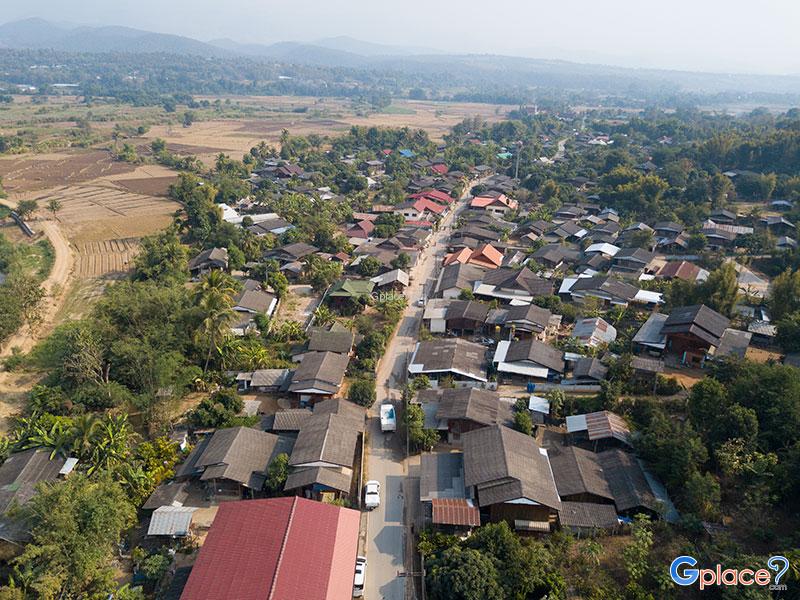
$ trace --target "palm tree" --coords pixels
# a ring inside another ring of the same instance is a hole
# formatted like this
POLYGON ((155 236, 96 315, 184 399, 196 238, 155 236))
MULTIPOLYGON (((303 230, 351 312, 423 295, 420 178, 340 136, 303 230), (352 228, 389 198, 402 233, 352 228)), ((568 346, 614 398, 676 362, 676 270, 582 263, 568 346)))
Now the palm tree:
POLYGON ((216 293, 232 299, 237 291, 237 285, 236 281, 224 272, 220 270, 213 270, 204 274, 195 290, 196 300, 201 301, 203 297, 211 293, 216 293))
POLYGON ((85 414, 77 416, 73 420, 72 430, 73 440, 72 449, 78 457, 85 459, 90 456, 96 441, 100 428, 100 421, 94 414, 85 414))
POLYGON ((207 345, 208 349, 204 369, 206 373, 212 356, 215 349, 219 352, 225 339, 230 335, 230 327, 235 319, 235 313, 231 309, 231 299, 220 292, 209 292, 200 299, 199 306, 204 316, 200 329, 200 334, 207 345))

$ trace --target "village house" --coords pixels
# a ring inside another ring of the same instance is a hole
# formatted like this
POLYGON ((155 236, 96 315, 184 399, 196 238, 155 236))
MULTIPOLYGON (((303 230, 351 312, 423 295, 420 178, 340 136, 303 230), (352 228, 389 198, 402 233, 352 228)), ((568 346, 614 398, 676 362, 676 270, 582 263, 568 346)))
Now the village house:
POLYGON ((305 406, 312 405, 337 394, 342 383, 349 361, 349 355, 333 352, 308 352, 303 355, 302 361, 292 375, 288 390, 293 396, 294 405, 305 406))
POLYGON ((599 359, 591 357, 582 357, 573 362, 571 377, 568 381, 575 384, 582 385, 596 385, 605 379, 608 372, 608 368, 599 359))
POLYGON ((438 387, 439 382, 443 377, 451 378, 457 387, 485 387, 488 381, 487 374, 488 363, 486 357, 486 350, 483 345, 456 338, 447 338, 418 342, 409 364, 408 371, 413 376, 424 374, 428 376, 434 388, 438 387))
POLYGON ((667 349, 681 356, 681 362, 689 364, 702 364, 708 351, 719 346, 723 335, 730 323, 729 319, 704 305, 675 308, 663 323, 661 333, 666 336, 667 349))
POLYGON ((515 211, 518 207, 518 202, 510 198, 503 193, 499 192, 487 192, 487 193, 473 197, 469 206, 474 209, 481 209, 494 215, 500 217, 504 216, 510 211, 515 211))
POLYGON ((328 292, 327 296, 327 300, 333 307, 342 307, 352 303, 358 303, 364 301, 370 297, 376 284, 371 280, 357 279, 340 279, 333 283, 328 292))
POLYGON ((567 434, 571 444, 580 446, 596 451, 608 448, 615 448, 621 445, 629 447, 632 445, 629 427, 622 417, 610 411, 600 411, 592 413, 567 416, 566 421, 567 434))
POLYGON ((424 453, 420 458, 420 498, 423 508, 423 516, 433 527, 446 533, 461 535, 467 534, 474 528, 480 526, 480 511, 472 499, 467 497, 464 480, 464 461, 463 454, 459 452, 424 453))
POLYGON ((490 310, 486 318, 486 325, 509 332, 512 336, 520 338, 532 337, 544 342, 549 335, 556 331, 561 321, 561 315, 554 315, 548 310, 533 304, 523 304, 521 305, 504 307, 490 310))
POLYGON ((489 269, 495 269, 501 266, 503 262, 503 253, 495 248, 490 244, 483 244, 472 250, 469 248, 463 248, 458 251, 446 255, 444 261, 444 267, 455 263, 470 264, 489 269))
POLYGON ((454 299, 459 297, 464 289, 471 291, 473 287, 473 283, 482 279, 486 271, 483 269, 474 265, 455 263, 441 269, 437 283, 436 290, 436 295, 446 298, 454 299))
POLYGON ((210 494, 214 496, 240 498, 260 492, 266 479, 268 466, 279 453, 291 454, 293 440, 247 427, 232 427, 218 430, 203 439, 192 451, 176 472, 176 480, 198 480, 203 483, 210 494))
POLYGON ((617 338, 617 333, 616 329, 599 316, 594 318, 585 318, 577 321, 573 330, 571 337, 577 341, 581 346, 596 347, 613 342, 617 338))
POLYGON ((534 339, 499 341, 492 361, 497 371, 507 377, 524 381, 537 380, 554 380, 560 378, 565 371, 565 364, 562 351, 552 346, 534 339))
POLYGON ((29 529, 21 515, 14 513, 11 509, 24 506, 36 493, 38 484, 58 481, 59 477, 67 476, 77 464, 77 459, 72 458, 66 459, 50 448, 42 447, 11 453, 0 467, 0 559, 8 560, 20 554, 31 538, 29 529))
POLYGON ((551 295, 553 290, 553 284, 548 280, 541 278, 526 267, 520 269, 504 268, 487 271, 480 281, 476 281, 473 286, 473 293, 478 296, 507 301, 513 301, 529 303, 537 296, 551 295))
POLYGON ((473 430, 463 435, 465 478, 465 485, 480 508, 482 519, 491 522, 505 521, 515 530, 524 532, 549 533, 556 525, 561 504, 546 450, 540 447, 532 437, 499 425, 473 430))
POLYGON ((511 402, 504 400, 494 391, 472 388, 447 388, 436 390, 424 390, 419 393, 418 400, 423 406, 436 405, 435 416, 438 429, 446 434, 448 444, 460 446, 463 434, 472 430, 497 424, 511 426, 513 422, 513 406, 511 402))
POLYGON ((409 272, 399 269, 394 269, 370 279, 370 280, 380 292, 384 294, 393 292, 401 294, 409 286, 410 280, 409 272))
POLYGON ((283 489, 313 499, 321 499, 328 495, 335 497, 349 496, 353 490, 353 475, 359 439, 365 429, 365 412, 363 408, 341 399, 330 399, 316 405, 311 416, 303 419, 289 461, 291 470, 283 489))
POLYGON ((211 248, 201 252, 190 260, 188 264, 189 271, 193 277, 198 277, 212 270, 222 270, 227 271, 229 264, 228 252, 227 248, 211 248))
POLYGON ((233 333, 240 336, 253 331, 257 331, 255 320, 256 315, 262 315, 268 318, 272 316, 278 304, 278 300, 275 294, 264 291, 260 289, 249 289, 245 288, 234 297, 232 310, 237 314, 237 322, 231 326, 233 333))

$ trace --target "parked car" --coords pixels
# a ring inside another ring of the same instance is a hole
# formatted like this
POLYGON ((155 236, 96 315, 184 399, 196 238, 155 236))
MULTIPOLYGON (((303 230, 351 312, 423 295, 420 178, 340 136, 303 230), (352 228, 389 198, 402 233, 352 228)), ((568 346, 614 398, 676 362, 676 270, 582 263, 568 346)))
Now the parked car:
POLYGON ((357 556, 353 589, 353 597, 361 597, 363 596, 365 581, 365 575, 367 563, 366 557, 362 556, 357 556))
POLYGON ((389 403, 385 403, 380 406, 380 413, 381 429, 384 433, 396 431, 396 412, 393 404, 389 403))
POLYGON ((376 508, 380 505, 380 483, 374 480, 366 481, 365 488, 365 506, 368 510, 372 510, 376 508))

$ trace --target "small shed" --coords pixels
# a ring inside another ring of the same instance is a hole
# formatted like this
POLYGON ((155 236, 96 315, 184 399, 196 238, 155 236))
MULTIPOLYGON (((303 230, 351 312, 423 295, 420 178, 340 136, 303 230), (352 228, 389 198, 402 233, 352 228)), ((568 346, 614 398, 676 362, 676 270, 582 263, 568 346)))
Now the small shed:
POLYGON ((152 515, 148 529, 147 535, 155 537, 184 537, 189 535, 194 512, 198 509, 193 507, 171 506, 162 506, 155 510, 152 515))

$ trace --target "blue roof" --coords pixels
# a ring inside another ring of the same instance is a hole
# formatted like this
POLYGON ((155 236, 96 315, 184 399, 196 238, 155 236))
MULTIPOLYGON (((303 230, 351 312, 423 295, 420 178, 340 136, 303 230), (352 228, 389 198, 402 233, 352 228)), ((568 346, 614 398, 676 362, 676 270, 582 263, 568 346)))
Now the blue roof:
POLYGON ((412 150, 408 149, 402 149, 398 151, 401 156, 408 158, 412 158, 416 155, 415 154, 412 150))

